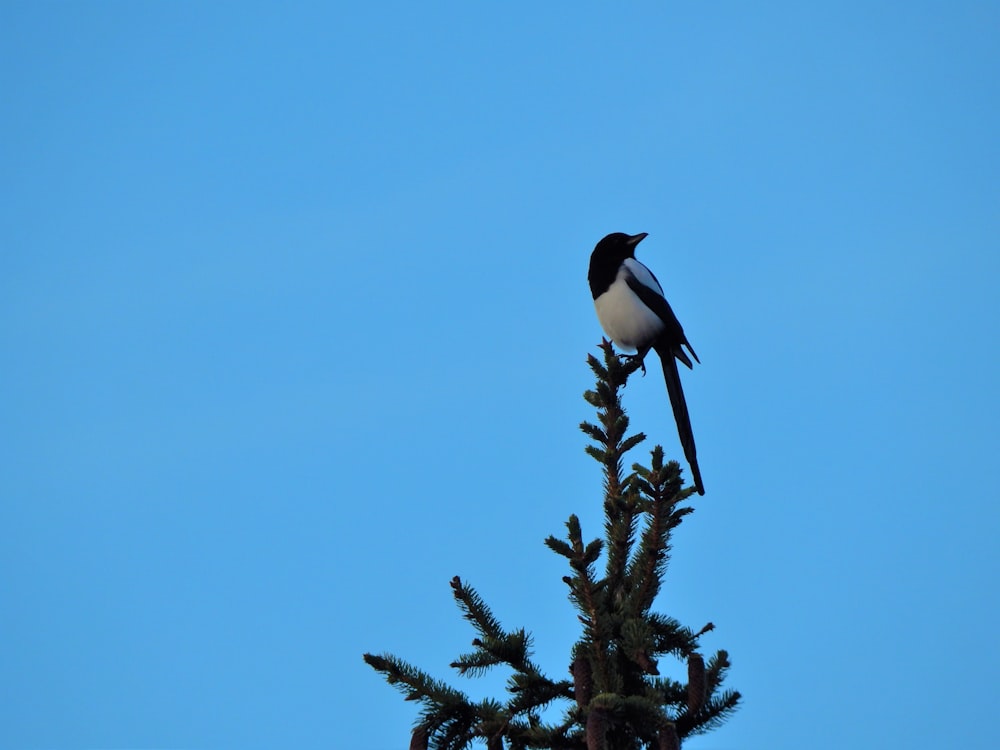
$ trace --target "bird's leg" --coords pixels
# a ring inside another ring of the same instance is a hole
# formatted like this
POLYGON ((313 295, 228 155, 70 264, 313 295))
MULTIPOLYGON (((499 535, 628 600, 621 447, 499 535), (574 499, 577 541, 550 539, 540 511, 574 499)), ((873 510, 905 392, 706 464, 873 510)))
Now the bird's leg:
POLYGON ((618 355, 621 359, 634 364, 638 359, 638 366, 641 370, 643 376, 646 376, 646 368, 644 363, 644 359, 650 348, 651 347, 645 347, 644 349, 640 350, 635 354, 618 353, 618 355))

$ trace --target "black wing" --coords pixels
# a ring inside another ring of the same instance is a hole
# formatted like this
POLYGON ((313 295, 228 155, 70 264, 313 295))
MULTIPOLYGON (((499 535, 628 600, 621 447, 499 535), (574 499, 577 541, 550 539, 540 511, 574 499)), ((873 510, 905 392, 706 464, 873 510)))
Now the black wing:
POLYGON ((629 273, 624 277, 629 287, 649 309, 653 311, 665 324, 665 329, 661 339, 670 347, 673 354, 691 369, 692 363, 680 346, 686 346, 695 360, 700 363, 699 359, 688 341, 681 325, 666 299, 655 290, 642 284, 633 274, 629 273))

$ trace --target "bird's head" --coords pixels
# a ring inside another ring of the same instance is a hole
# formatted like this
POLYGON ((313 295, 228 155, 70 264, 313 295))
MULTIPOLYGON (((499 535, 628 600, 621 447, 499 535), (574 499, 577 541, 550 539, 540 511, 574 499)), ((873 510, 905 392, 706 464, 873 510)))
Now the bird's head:
POLYGON ((644 232, 633 235, 620 232, 616 232, 607 235, 595 246, 594 255, 606 258, 618 264, 627 258, 634 257, 635 247, 648 235, 644 232))

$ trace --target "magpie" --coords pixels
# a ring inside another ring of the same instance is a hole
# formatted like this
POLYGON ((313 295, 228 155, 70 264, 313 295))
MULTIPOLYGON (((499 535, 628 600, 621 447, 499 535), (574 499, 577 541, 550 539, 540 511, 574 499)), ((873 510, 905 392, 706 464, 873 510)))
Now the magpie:
POLYGON ((619 348, 635 350, 636 355, 625 355, 643 362, 650 348, 656 352, 660 360, 683 451, 690 466, 695 487, 699 495, 705 495, 696 455, 696 447, 676 361, 680 360, 690 369, 694 367, 684 347, 700 365, 699 359, 687 339, 682 327, 664 296, 662 288, 653 273, 635 258, 635 248, 648 234, 644 233, 633 235, 617 232, 605 236, 596 246, 591 255, 588 278, 599 322, 604 331, 619 348))

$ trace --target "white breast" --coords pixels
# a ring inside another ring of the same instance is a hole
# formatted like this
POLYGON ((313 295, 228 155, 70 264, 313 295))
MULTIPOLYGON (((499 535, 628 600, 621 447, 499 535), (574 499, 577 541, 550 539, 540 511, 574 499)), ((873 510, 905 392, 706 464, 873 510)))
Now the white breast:
POLYGON ((651 288, 662 294, 660 287, 650 272, 641 263, 628 259, 609 288, 594 301, 598 319, 607 336, 613 340, 618 346, 625 349, 638 350, 647 346, 655 339, 664 328, 664 324, 657 315, 650 310, 629 287, 625 280, 630 273, 642 284, 651 288), (633 263, 636 268, 629 267, 633 263))

